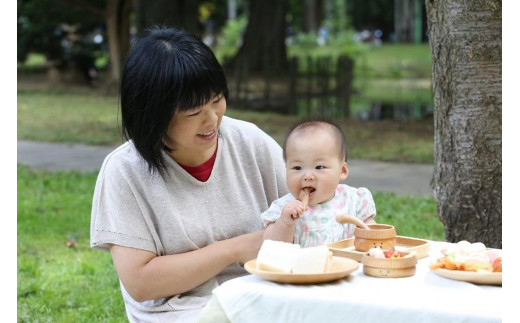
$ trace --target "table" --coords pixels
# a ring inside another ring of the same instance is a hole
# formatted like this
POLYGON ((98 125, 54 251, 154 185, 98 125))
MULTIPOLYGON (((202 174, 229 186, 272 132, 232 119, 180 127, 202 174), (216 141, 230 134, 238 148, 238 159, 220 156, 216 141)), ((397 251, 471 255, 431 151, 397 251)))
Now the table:
POLYGON ((470 283, 446 279, 435 274, 429 268, 429 264, 442 256, 441 251, 449 243, 431 241, 429 256, 418 261, 416 274, 412 277, 400 278, 379 278, 367 276, 363 272, 362 265, 353 273, 344 279, 328 283, 305 285, 280 284, 264 280, 254 275, 248 275, 227 281, 213 291, 212 299, 201 315, 200 322, 310 322, 314 323, 321 322, 433 322, 502 322, 503 298, 502 286, 477 285, 470 283))

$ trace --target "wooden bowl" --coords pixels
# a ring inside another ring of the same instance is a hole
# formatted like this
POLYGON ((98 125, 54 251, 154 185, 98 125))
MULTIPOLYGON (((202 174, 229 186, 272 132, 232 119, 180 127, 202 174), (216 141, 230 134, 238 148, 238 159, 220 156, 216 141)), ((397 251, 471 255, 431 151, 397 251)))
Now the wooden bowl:
POLYGON ((369 229, 364 229, 357 227, 354 232, 355 237, 354 244, 356 250, 359 251, 365 252, 372 248, 376 248, 377 247, 386 250, 391 250, 396 244, 396 231, 394 226, 385 224, 368 224, 369 229))
POLYGON ((385 277, 396 278, 413 276, 416 272, 417 259, 415 253, 402 252, 403 256, 402 258, 376 258, 367 254, 363 255, 361 261, 363 265, 363 270, 364 274, 374 277, 385 277))

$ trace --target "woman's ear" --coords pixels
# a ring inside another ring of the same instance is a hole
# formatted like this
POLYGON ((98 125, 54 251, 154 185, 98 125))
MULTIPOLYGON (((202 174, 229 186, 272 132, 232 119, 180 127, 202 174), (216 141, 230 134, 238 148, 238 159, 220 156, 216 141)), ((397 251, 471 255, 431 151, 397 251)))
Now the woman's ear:
POLYGON ((349 173, 348 168, 347 162, 343 162, 343 164, 341 168, 340 178, 340 182, 341 181, 345 180, 348 176, 349 173))

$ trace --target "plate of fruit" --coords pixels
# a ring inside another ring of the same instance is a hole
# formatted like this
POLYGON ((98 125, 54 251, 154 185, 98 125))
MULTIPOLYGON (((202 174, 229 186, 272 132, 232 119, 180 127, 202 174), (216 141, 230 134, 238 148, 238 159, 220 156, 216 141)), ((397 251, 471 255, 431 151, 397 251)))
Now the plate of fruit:
POLYGON ((463 240, 447 248, 442 250, 443 257, 438 258, 436 262, 430 264, 430 269, 437 275, 450 279, 464 281, 477 284, 494 285, 502 285, 502 250, 488 248, 481 242, 473 243, 463 240))

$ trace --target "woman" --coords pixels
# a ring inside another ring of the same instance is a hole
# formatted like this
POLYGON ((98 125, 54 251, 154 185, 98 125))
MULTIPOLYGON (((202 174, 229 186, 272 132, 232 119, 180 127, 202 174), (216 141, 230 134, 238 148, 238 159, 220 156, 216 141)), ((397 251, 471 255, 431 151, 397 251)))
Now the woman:
POLYGON ((91 225, 91 247, 110 251, 120 282, 128 318, 131 322, 152 321, 156 322, 193 321, 210 298, 212 290, 224 281, 245 274, 242 263, 255 258, 262 242, 263 233, 259 215, 276 199, 288 192, 285 186, 285 169, 281 148, 274 140, 253 124, 224 117, 228 92, 225 74, 211 50, 197 37, 181 30, 155 27, 135 42, 129 53, 122 73, 121 94, 122 127, 128 141, 107 156, 100 171, 94 192, 91 225))

